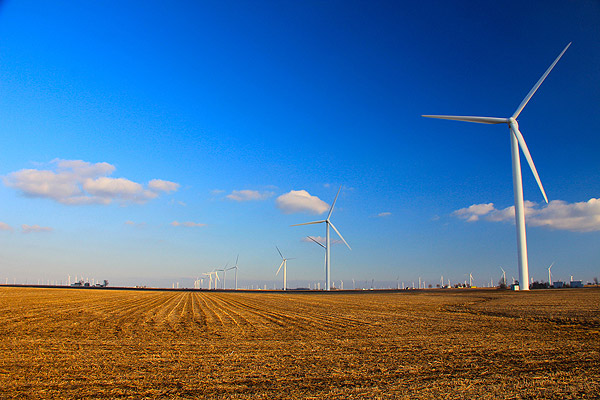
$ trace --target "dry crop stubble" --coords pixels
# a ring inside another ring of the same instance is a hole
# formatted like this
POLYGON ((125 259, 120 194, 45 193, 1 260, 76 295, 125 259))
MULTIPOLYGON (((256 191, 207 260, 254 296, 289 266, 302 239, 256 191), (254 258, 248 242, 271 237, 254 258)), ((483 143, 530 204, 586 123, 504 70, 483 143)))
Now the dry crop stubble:
POLYGON ((600 289, 519 292, 458 290, 439 291, 312 293, 81 290, 2 287, 0 291, 0 398, 230 398, 234 399, 275 398, 597 398, 600 387, 599 325, 600 289))

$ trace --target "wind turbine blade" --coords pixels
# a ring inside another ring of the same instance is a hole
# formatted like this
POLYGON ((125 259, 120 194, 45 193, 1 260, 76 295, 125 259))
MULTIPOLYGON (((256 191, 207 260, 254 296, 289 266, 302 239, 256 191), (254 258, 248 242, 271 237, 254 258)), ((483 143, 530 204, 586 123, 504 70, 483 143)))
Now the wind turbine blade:
POLYGON ((317 224, 326 222, 326 220, 319 220, 321 221, 316 221, 304 223, 297 224, 291 225, 289 226, 299 226, 304 225, 317 224))
POLYGON ((235 268, 236 266, 237 268, 239 257, 239 253, 236 258, 235 268))
POLYGON ((550 66, 523 100, 515 112, 511 117, 516 119, 520 114, 531 98, 535 93, 551 71, 572 43, 570 42, 559 55, 550 66))
POLYGON ((327 247, 315 239, 310 236, 307 236, 308 238, 320 246, 324 248, 325 248, 327 247))
POLYGON ((516 137, 522 150, 533 173, 537 183, 542 193, 546 203, 548 203, 548 200, 535 166, 524 139, 521 133, 518 128, 517 124, 511 119, 510 125, 511 131, 516 137))
POLYGON ((276 245, 276 248, 282 259, 284 259, 283 255, 282 254, 276 245))
POLYGON ((549 267, 548 269, 550 270, 554 264, 556 262, 553 262, 549 267))
POLYGON ((327 219, 328 220, 329 220, 333 210, 338 197, 342 187, 342 184, 339 188, 333 203, 328 214, 327 219))
POLYGON ((330 222, 329 223, 331 226, 335 231, 341 239, 346 245, 350 250, 352 250, 351 248, 340 233, 334 225, 330 222))
POLYGON ((479 123, 492 124, 508 123, 509 122, 507 118, 488 117, 468 116, 463 116, 441 115, 422 115, 422 117, 429 118, 451 120, 479 123))
POLYGON ((281 265, 280 265, 278 270, 277 271, 276 276, 277 276, 279 272, 281 269, 281 268, 284 264, 285 260, 283 261, 282 261, 281 265))

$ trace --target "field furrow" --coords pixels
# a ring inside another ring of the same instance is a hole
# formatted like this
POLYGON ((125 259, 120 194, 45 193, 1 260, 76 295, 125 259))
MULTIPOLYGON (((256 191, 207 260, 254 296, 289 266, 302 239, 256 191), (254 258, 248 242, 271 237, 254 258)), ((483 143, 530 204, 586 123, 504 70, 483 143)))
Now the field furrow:
POLYGON ((595 398, 600 388, 600 290, 536 291, 525 293, 485 290, 410 291, 392 292, 363 291, 329 293, 113 290, 77 290, 0 287, 0 398, 39 399, 89 398, 218 399, 294 399, 501 398, 537 398, 566 399, 595 398))

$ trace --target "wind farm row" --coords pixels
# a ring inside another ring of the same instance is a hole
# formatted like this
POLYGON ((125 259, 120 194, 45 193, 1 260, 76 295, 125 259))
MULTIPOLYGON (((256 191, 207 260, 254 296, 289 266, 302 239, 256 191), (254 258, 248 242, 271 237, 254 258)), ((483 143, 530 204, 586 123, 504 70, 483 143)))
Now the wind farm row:
MULTIPOLYGON (((530 278, 528 260, 525 221, 525 211, 520 156, 520 151, 524 155, 536 181, 545 202, 548 203, 548 198, 545 191, 529 150, 518 124, 517 120, 526 106, 572 43, 568 43, 525 97, 511 116, 502 118, 494 117, 443 115, 421 115, 427 118, 443 119, 488 124, 508 124, 511 147, 512 172, 514 197, 517 246, 518 279, 513 278, 512 287, 516 290, 528 290, 533 282, 530 278)), ((295 227, 300 226, 318 224, 325 224, 325 244, 311 236, 306 237, 325 250, 325 283, 324 290, 328 291, 332 289, 331 237, 330 228, 334 230, 342 242, 351 250, 350 246, 339 231, 331 221, 332 214, 342 187, 340 186, 331 206, 325 219, 291 225, 295 227)), ((208 288, 216 288, 220 278, 218 273, 223 272, 223 287, 225 287, 226 272, 235 268, 236 278, 235 290, 238 288, 237 278, 238 262, 237 258, 235 266, 212 270, 203 274, 208 280, 208 288)), ((277 246, 276 248, 282 260, 277 270, 276 275, 282 270, 283 290, 287 290, 287 261, 293 259, 285 257, 277 246)), ((472 273, 468 274, 469 287, 474 286, 472 273)), ((505 286, 508 284, 506 278, 504 269, 501 284, 505 286)), ((442 276, 440 283, 440 287, 450 287, 450 282, 446 285, 442 276)), ((197 280, 195 286, 201 287, 203 280, 197 280)), ((552 281, 550 275, 547 283, 551 285, 552 281)), ((491 278, 490 285, 495 284, 491 278)), ((468 285, 465 278, 464 286, 468 285)), ((548 269, 550 274, 551 265, 548 269)))

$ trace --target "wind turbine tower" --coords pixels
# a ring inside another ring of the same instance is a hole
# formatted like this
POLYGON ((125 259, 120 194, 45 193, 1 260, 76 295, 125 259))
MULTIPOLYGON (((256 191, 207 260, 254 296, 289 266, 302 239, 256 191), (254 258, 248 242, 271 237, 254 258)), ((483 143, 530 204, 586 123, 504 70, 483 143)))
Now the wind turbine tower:
POLYGON ((434 115, 423 115, 423 117, 489 124, 500 124, 504 123, 508 125, 510 133, 512 164, 513 186, 515 207, 519 276, 520 290, 529 290, 529 277, 527 251, 526 242, 525 215, 519 147, 520 147, 527 161, 546 202, 548 202, 547 197, 524 139, 519 129, 517 119, 524 108, 571 44, 570 42, 554 61, 526 96, 511 117, 505 118, 470 116, 434 115))
POLYGON ((333 210, 342 187, 340 186, 328 214, 327 218, 324 220, 310 222, 292 225, 290 226, 297 226, 315 224, 325 223, 326 227, 326 242, 325 246, 326 254, 326 265, 325 269, 326 275, 326 285, 325 290, 329 291, 331 288, 331 283, 330 268, 331 264, 330 259, 330 225, 338 235, 345 245, 351 250, 351 248, 337 229, 330 220, 333 210))

